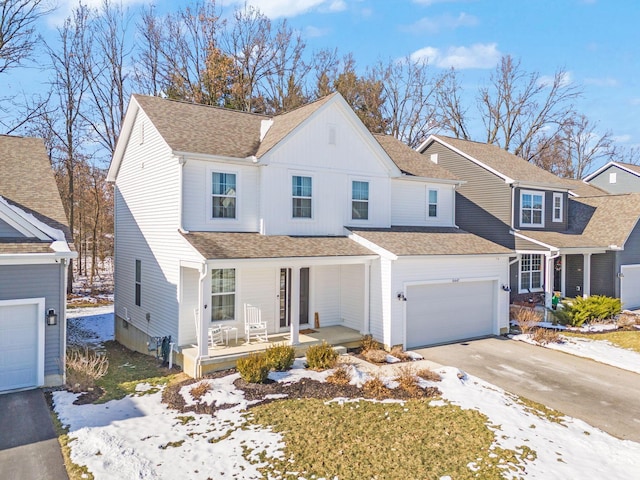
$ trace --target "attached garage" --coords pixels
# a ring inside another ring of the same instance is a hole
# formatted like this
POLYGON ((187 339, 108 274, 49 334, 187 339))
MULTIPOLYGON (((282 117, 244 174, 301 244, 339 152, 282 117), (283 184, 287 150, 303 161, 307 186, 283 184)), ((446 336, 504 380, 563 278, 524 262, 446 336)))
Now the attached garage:
POLYGON ((493 280, 471 281, 460 280, 455 282, 414 284, 406 286, 406 342, 407 348, 419 347, 490 335, 496 333, 497 317, 496 307, 497 301, 497 282, 493 280))
POLYGON ((44 298, 37 299, 24 299, 0 301, 0 392, 4 391, 37 387, 44 384, 44 298))
POLYGON ((636 308, 640 307, 640 267, 639 263, 634 265, 622 265, 621 268, 622 277, 620 279, 620 296, 623 308, 628 309, 636 308))

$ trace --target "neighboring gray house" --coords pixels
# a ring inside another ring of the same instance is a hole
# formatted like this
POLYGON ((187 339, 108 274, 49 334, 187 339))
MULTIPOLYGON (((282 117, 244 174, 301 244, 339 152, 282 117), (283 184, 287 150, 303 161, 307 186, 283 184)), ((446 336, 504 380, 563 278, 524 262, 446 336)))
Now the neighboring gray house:
POLYGON ((73 250, 69 228, 59 193, 43 142, 39 139, 0 135, 0 392, 44 386, 60 385, 64 382, 66 320, 65 316, 67 267, 69 260, 78 256, 73 250))
POLYGON ((592 186, 560 178, 496 146, 440 136, 431 136, 417 149, 432 161, 444 167, 466 182, 457 189, 456 206, 456 223, 463 229, 515 250, 517 255, 511 262, 510 279, 512 301, 528 297, 537 292, 544 293, 549 304, 553 291, 560 291, 563 296, 601 294, 620 297, 626 308, 640 306, 640 229, 637 225, 640 214, 640 195, 609 195, 592 186))
POLYGON ((584 181, 601 189, 609 193, 636 193, 640 192, 640 166, 621 162, 611 161, 591 174, 585 177, 584 181))

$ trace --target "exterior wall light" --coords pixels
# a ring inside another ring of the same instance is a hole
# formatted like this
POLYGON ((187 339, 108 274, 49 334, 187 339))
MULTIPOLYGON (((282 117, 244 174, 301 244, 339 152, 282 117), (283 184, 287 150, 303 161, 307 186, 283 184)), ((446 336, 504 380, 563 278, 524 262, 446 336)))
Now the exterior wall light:
POLYGON ((53 326, 57 325, 58 315, 56 314, 54 309, 49 309, 47 314, 46 317, 46 322, 48 326, 53 326))

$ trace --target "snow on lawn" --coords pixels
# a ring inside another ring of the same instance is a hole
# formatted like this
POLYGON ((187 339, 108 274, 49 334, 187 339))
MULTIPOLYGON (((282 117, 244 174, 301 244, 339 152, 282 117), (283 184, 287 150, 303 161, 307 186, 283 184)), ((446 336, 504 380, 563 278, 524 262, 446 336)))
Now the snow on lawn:
POLYGON ((67 340, 69 345, 97 345, 105 341, 114 340, 114 310, 113 305, 107 305, 105 306, 80 308, 72 309, 67 309, 67 340))
POLYGON ((564 343, 549 343, 541 345, 534 341, 529 334, 512 335, 513 339, 579 356, 592 359, 598 362, 610 365, 633 372, 640 373, 640 354, 634 351, 625 349, 617 346, 605 340, 594 340, 578 337, 562 337, 564 343))
MULTIPOLYGON (((151 393, 147 385, 139 385, 139 394, 99 405, 72 405, 79 394, 62 391, 53 392, 54 407, 61 422, 69 428, 72 461, 89 469, 97 479, 154 479, 177 478, 200 479, 215 478, 258 479, 262 477, 258 469, 272 458, 282 458, 284 445, 282 436, 265 428, 248 425, 243 415, 250 403, 233 383, 240 375, 234 374, 219 378, 200 380, 209 384, 209 389, 199 401, 221 407, 214 416, 190 412, 181 414, 161 403, 161 392, 151 393)), ((526 462, 524 475, 528 478, 543 479, 592 478, 636 478, 640 468, 640 444, 617 439, 577 419, 562 416, 561 424, 535 414, 512 395, 475 377, 462 374, 454 367, 438 369, 443 381, 436 383, 423 382, 423 386, 436 386, 441 390, 443 400, 432 400, 432 405, 436 406, 446 401, 466 409, 475 409, 488 416, 490 428, 496 431, 495 447, 518 449, 525 445, 535 451, 537 459, 526 462)), ((113 338, 113 312, 107 308, 90 308, 69 311, 69 322, 86 334, 78 336, 92 343, 113 338)), ((317 372, 304 369, 304 359, 296 359, 293 369, 287 372, 271 372, 270 379, 283 383, 291 383, 307 378, 324 382, 330 372, 317 372)), ((355 364, 347 367, 352 377, 352 384, 361 385, 376 372, 367 373, 355 364)), ((182 388, 180 392, 189 406, 196 402, 190 392, 197 383, 182 388)), ((418 368, 431 365, 423 360, 411 364, 418 368)), ((396 386, 390 377, 385 380, 390 387, 396 386)), ((376 371, 389 373, 390 369, 384 367, 376 371)), ((523 475, 513 471, 514 478, 523 475)))

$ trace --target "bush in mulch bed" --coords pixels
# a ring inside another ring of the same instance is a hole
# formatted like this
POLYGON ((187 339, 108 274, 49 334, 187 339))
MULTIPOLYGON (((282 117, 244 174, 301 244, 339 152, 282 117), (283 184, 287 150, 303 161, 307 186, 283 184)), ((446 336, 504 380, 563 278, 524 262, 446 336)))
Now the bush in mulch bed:
MULTIPOLYGON (((440 391, 435 387, 419 388, 409 391, 403 388, 388 389, 376 389, 374 393, 350 384, 325 382, 308 379, 303 379, 297 382, 285 384, 269 380, 262 384, 250 383, 240 378, 233 383, 237 388, 243 391, 246 400, 257 402, 249 407, 268 403, 279 400, 272 398, 264 398, 270 395, 285 395, 289 398, 311 398, 327 400, 340 397, 353 399, 358 398, 395 399, 406 400, 418 398, 427 398, 439 395, 440 391)), ((232 405, 214 405, 198 404, 187 406, 179 390, 186 385, 198 382, 194 379, 187 380, 168 386, 164 389, 161 400, 171 408, 183 412, 191 411, 196 413, 213 414, 218 410, 229 408, 232 405)), ((234 373, 234 369, 209 374, 204 378, 219 378, 234 373)))

